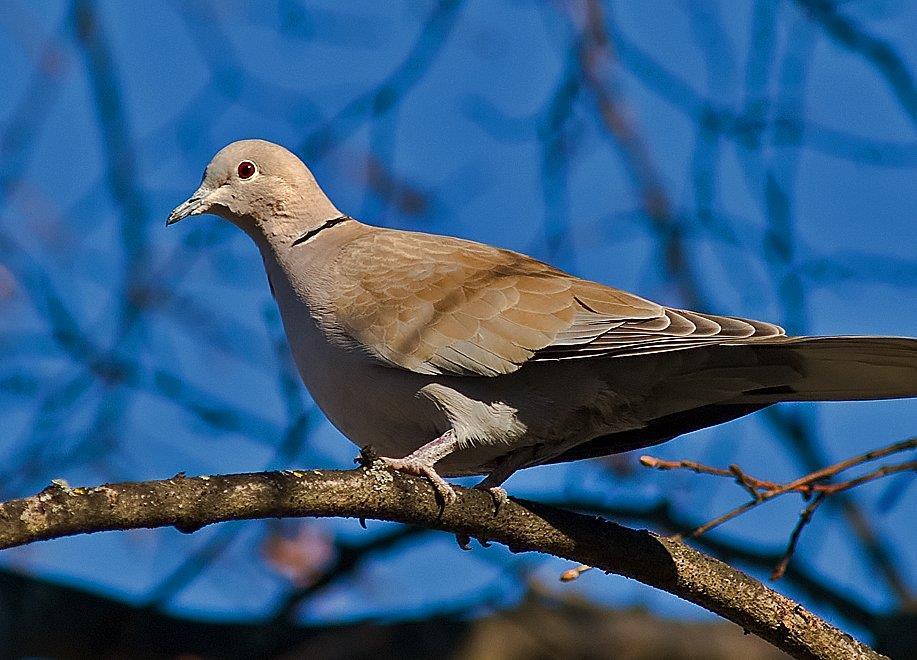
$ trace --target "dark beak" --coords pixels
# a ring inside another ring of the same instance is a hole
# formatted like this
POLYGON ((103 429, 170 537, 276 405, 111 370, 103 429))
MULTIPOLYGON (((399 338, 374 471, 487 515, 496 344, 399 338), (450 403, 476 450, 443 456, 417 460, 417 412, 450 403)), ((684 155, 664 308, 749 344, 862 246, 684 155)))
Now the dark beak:
POLYGON ((167 226, 174 224, 187 217, 193 215, 197 215, 206 212, 208 206, 204 204, 204 198, 207 192, 200 187, 191 197, 173 210, 166 221, 167 226))

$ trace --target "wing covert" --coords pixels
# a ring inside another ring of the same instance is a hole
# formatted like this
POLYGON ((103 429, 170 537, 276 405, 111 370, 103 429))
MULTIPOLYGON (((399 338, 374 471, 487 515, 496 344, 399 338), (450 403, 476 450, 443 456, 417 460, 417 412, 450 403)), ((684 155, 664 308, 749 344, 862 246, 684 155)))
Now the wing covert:
POLYGON ((527 256, 460 239, 391 230, 376 230, 347 243, 335 263, 333 307, 335 320, 356 345, 385 364, 425 374, 492 376, 511 373, 528 361, 639 355, 700 345, 783 334, 783 330, 770 324, 666 308, 634 295, 590 281, 579 279, 527 256))

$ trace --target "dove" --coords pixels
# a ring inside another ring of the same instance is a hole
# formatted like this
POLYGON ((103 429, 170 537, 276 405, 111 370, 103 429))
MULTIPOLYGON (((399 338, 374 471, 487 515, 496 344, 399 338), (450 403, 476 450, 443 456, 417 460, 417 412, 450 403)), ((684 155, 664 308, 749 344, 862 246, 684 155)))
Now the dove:
POLYGON ((517 470, 537 465, 603 456, 658 444, 686 433, 730 421, 779 402, 917 397, 917 339, 911 337, 787 336, 781 327, 767 322, 673 308, 565 272, 523 254, 457 238, 369 226, 339 211, 297 156, 281 146, 261 140, 240 140, 221 149, 207 166, 199 188, 170 214, 167 225, 204 212, 226 219, 246 233, 258 247, 295 362, 313 400, 337 429, 359 447, 370 447, 392 468, 428 478, 446 505, 456 499, 455 489, 442 477, 484 475, 478 486, 505 498, 501 485, 517 470))

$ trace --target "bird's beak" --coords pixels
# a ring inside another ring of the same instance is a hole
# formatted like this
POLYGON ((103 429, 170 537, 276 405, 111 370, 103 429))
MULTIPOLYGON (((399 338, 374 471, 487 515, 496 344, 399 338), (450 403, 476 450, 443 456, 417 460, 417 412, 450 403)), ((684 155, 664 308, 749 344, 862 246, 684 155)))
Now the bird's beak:
POLYGON ((202 186, 187 200, 174 209, 169 216, 166 223, 167 227, 189 216, 204 213, 208 210, 209 205, 205 203, 205 199, 208 192, 202 186))

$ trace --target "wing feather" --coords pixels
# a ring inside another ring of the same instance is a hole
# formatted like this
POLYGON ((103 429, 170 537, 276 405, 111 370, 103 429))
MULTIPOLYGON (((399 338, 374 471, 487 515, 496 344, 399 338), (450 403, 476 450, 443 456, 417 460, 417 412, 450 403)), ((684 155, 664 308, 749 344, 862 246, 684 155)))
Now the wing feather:
POLYGON ((664 307, 648 300, 598 283, 580 279, 524 255, 458 239, 392 230, 375 230, 348 242, 335 262, 333 294, 329 303, 339 332, 382 363, 426 374, 494 376, 513 372, 528 361, 637 356, 727 342, 740 342, 784 335, 782 328, 768 323, 664 307))

